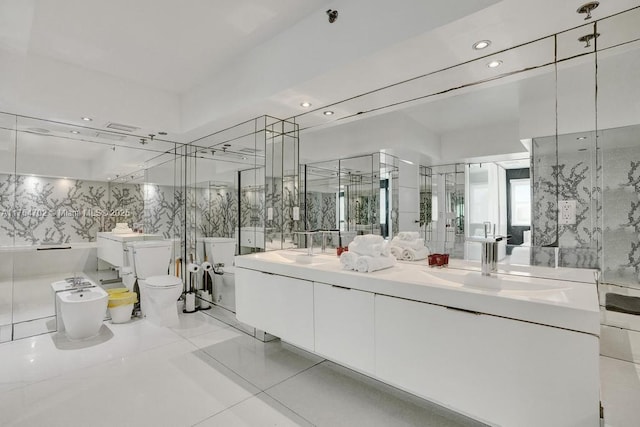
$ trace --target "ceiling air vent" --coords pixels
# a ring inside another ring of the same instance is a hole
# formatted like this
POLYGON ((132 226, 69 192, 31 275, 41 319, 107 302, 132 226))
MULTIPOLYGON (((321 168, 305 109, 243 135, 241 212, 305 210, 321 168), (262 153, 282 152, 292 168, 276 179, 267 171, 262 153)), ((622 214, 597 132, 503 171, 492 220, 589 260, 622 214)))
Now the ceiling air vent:
POLYGON ((121 141, 125 139, 127 135, 121 135, 110 133, 102 132, 98 132, 94 135, 99 138, 111 140, 116 141, 121 141))
POLYGON ((263 151, 261 150, 260 150, 252 148, 243 148, 239 150, 238 151, 245 154, 255 154, 263 151))
POLYGON ((140 128, 138 127, 122 124, 117 123, 109 122, 105 127, 109 129, 112 129, 120 131, 129 132, 133 132, 139 130, 140 128))

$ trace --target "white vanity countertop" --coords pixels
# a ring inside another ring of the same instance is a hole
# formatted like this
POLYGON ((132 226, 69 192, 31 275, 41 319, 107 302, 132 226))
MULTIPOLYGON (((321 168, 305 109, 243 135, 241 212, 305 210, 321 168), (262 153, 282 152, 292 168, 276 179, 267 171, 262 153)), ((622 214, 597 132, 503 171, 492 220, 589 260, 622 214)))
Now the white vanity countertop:
POLYGON ((397 263, 395 267, 371 273, 361 273, 343 270, 337 256, 326 254, 315 255, 313 264, 302 264, 295 261, 295 257, 307 251, 282 250, 238 256, 234 259, 236 267, 244 268, 296 278, 335 285, 386 295, 525 321, 587 333, 600 336, 599 304, 593 270, 515 266, 510 267, 511 271, 502 269, 492 277, 481 277, 479 263, 451 259, 449 268, 429 268, 424 261, 412 263, 397 263))

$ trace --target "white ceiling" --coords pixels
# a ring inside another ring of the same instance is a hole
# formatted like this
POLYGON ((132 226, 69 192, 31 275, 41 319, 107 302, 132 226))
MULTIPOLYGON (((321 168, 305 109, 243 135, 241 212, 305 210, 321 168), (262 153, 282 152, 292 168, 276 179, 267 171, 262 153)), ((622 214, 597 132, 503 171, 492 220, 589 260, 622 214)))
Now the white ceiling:
POLYGON ((0 9, 4 18, 20 25, 4 22, 0 44, 4 48, 13 49, 23 54, 40 56, 178 94, 185 92, 202 83, 227 63, 296 22, 326 2, 319 0, 215 0, 111 0, 107 1, 99 0, 3 0, 0 9))
MULTIPOLYGON (((321 119, 330 123, 341 115, 348 115, 405 95, 394 93, 372 95, 359 103, 334 105, 330 108, 338 113, 330 118, 320 115, 324 107, 371 90, 467 61, 586 23, 575 11, 583 0, 538 0, 534 7, 526 0, 460 0, 452 3, 439 0, 398 0, 392 3, 382 0, 215 0, 126 0, 0 0, 0 110, 79 125, 81 115, 94 117, 91 127, 101 128, 112 121, 138 126, 140 135, 167 130, 169 140, 186 142, 264 113, 285 118, 302 114, 301 100, 311 100, 321 119), (493 43, 487 51, 475 52, 470 45, 479 39, 491 39, 493 43), (328 24, 325 11, 331 7, 340 11, 337 23, 328 24)), ((429 131, 441 133, 488 123, 517 119, 521 88, 516 81, 488 90, 475 90, 433 103, 417 104, 403 113, 429 131)), ((640 0, 602 0, 593 17, 597 19, 640 5, 640 0)), ((455 78, 469 82, 488 74, 487 68, 463 68, 455 78)), ((561 36, 560 45, 579 50, 575 41, 579 29, 561 36)), ((510 64, 506 59, 502 70, 523 65, 535 56, 528 53, 510 64)), ((603 31, 602 39, 615 32, 622 34, 635 24, 603 31)), ((405 91, 419 95, 427 86, 405 86, 405 91)))

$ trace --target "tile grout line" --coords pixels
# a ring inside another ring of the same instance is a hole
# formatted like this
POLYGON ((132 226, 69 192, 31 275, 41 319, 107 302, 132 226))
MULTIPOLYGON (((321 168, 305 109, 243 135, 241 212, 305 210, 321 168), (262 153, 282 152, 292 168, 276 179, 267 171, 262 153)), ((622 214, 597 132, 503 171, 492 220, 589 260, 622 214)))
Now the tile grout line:
POLYGON ((285 403, 281 401, 272 395, 268 393, 268 390, 272 389, 277 386, 305 372, 317 366, 326 362, 328 360, 324 359, 319 362, 277 383, 269 387, 262 392, 298 416, 302 419, 308 422, 313 426, 317 426, 315 424, 299 413, 285 404, 285 403))
MULTIPOLYGON (((302 419, 306 421, 313 426, 318 426, 312 422, 308 419, 293 409, 288 406, 284 403, 276 398, 265 391, 263 391, 264 394, 272 399, 295 414, 302 419)), ((318 365, 313 365, 316 366, 318 365)))
POLYGON ((262 394, 272 399, 280 404, 302 419, 306 421, 313 426, 317 426, 290 408, 283 404, 272 396, 268 394, 263 391, 261 391, 256 394, 248 397, 234 404, 211 415, 199 421, 190 427, 195 427, 205 421, 215 417, 243 403, 253 398, 257 398, 262 394))
POLYGON ((278 385, 282 384, 282 383, 291 379, 315 367, 327 361, 328 360, 324 359, 319 362, 316 363, 311 366, 300 371, 270 386, 263 390, 265 392, 278 385))
POLYGON ((235 407, 248 400, 258 396, 259 394, 264 393, 260 391, 256 394, 253 394, 233 404, 226 408, 220 410, 211 415, 206 417, 191 425, 191 427, 195 427, 203 422, 219 415, 230 409, 235 407))
POLYGON ((207 352, 203 349, 198 349, 198 351, 200 351, 206 355, 208 357, 221 365, 225 368, 232 372, 245 381, 249 384, 256 388, 256 389, 260 391, 252 396, 254 396, 264 391, 259 385, 255 384, 230 367, 207 352))

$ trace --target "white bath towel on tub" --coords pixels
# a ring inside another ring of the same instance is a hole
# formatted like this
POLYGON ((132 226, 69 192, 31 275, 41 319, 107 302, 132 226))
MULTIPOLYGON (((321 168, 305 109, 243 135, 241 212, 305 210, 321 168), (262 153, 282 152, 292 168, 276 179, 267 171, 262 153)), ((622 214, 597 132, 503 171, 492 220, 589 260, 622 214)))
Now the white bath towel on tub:
POLYGON ((359 256, 356 262, 356 271, 361 272, 368 272, 368 273, 392 267, 396 264, 396 259, 392 256, 380 256, 376 257, 364 256, 359 256))

